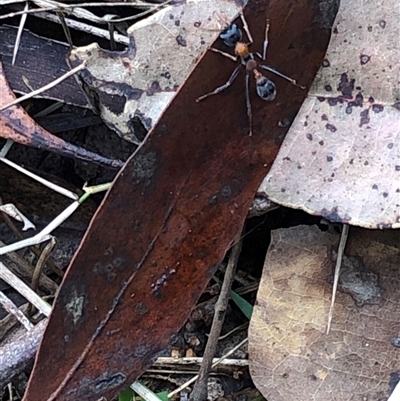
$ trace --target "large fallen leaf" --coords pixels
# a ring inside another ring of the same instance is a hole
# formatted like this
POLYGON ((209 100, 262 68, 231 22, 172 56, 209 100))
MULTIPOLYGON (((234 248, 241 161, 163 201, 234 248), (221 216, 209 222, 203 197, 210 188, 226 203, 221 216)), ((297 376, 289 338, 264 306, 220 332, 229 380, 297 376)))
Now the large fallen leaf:
MULTIPOLYGON (((170 335, 179 330, 243 223, 256 190, 277 152, 280 140, 288 130, 278 122, 295 114, 307 93, 282 79, 275 78, 278 91, 275 101, 268 103, 257 97, 251 86, 254 118, 253 137, 248 136, 248 123, 244 90, 244 69, 229 91, 196 104, 196 98, 224 82, 236 65, 217 53, 207 52, 152 131, 122 169, 102 204, 68 270, 54 306, 24 401, 56 401, 97 400, 102 396, 110 399, 139 376, 159 351, 167 345, 170 335)), ((271 20, 269 63, 305 85, 310 85, 321 62, 330 35, 329 18, 316 0, 303 0, 292 4, 275 1, 251 0, 244 10, 257 47, 261 49, 264 32, 266 16, 271 20), (296 68, 302 62, 304 69, 296 68)))
POLYGON ((400 279, 399 268, 400 264, 399 233, 395 231, 379 232, 356 228, 350 229, 350 235, 341 272, 332 325, 329 335, 325 335, 329 312, 334 264, 332 249, 337 247, 340 236, 321 232, 317 227, 299 227, 273 231, 249 332, 250 368, 253 380, 268 401, 345 401, 386 400, 399 380, 400 364, 400 279))
POLYGON ((151 129, 183 83, 199 58, 216 38, 216 32, 222 27, 221 18, 223 17, 230 21, 237 15, 246 1, 220 0, 190 0, 166 7, 150 17, 135 24, 127 30, 131 42, 129 48, 124 52, 114 52, 101 49, 96 43, 73 50, 70 58, 74 66, 87 61, 87 68, 80 74, 89 89, 95 92, 100 114, 107 125, 128 141, 139 142, 137 118, 147 130, 151 129))
POLYGON ((398 0, 383 0, 378 3, 372 2, 344 1, 339 12, 331 42, 326 58, 307 99, 283 144, 276 160, 260 189, 274 202, 323 216, 332 221, 348 223, 369 228, 400 227, 400 26, 400 9, 398 0))

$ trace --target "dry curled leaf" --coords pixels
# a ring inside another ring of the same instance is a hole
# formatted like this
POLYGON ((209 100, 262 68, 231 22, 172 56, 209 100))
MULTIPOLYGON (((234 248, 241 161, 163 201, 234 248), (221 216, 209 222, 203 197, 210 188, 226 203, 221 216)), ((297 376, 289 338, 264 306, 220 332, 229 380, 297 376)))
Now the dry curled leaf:
POLYGON ((300 208, 312 214, 322 215, 332 221, 352 224, 370 228, 400 228, 400 222, 400 51, 400 10, 397 0, 384 0, 379 3, 350 1, 342 2, 326 58, 313 86, 281 148, 279 155, 259 190, 274 202, 295 208, 300 208))

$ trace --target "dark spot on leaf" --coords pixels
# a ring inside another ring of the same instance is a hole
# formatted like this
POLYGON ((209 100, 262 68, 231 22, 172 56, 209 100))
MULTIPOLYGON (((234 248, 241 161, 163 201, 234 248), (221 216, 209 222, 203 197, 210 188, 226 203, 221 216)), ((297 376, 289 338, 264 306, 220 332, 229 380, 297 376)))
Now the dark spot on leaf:
POLYGON ((349 164, 354 164, 354 159, 350 159, 349 164))
POLYGON ((166 79, 170 79, 171 77, 171 75, 169 71, 168 71, 164 73, 159 74, 162 76, 166 78, 166 79))
POLYGON ((327 129, 332 132, 336 132, 337 130, 337 128, 332 124, 328 123, 327 125, 326 123, 326 127, 325 125, 326 129, 327 129))
POLYGON ((170 14, 169 17, 172 21, 174 19, 174 15, 172 14, 170 14))
POLYGON ((290 376, 286 373, 285 373, 283 374, 282 375, 283 378, 287 378, 290 376))
POLYGON ((396 165, 395 167, 395 171, 400 171, 400 165, 396 165))
MULTIPOLYGON (((379 276, 368 268, 361 259, 354 257, 348 257, 344 256, 340 272, 338 287, 339 290, 350 295, 355 302, 357 307, 362 307, 367 304, 372 305, 379 305, 382 301, 382 290, 379 283, 379 276)), ((336 255, 333 255, 333 259, 336 260, 336 255)))
POLYGON ((221 195, 225 198, 229 198, 232 194, 232 190, 230 186, 228 185, 227 185, 223 187, 221 191, 221 195))
POLYGON ((324 145, 324 141, 322 140, 318 142, 319 144, 319 145, 323 146, 324 145))
POLYGON ((195 23, 194 21, 194 26, 197 28, 201 26, 201 22, 200 21, 196 21, 195 23))
POLYGON ((185 39, 182 35, 178 35, 176 38, 176 40, 179 46, 186 47, 187 45, 187 43, 185 39))
POLYGON ((284 157, 283 160, 287 161, 291 161, 291 158, 289 157, 284 157))
POLYGON ((399 111, 400 111, 400 102, 397 102, 393 104, 393 107, 399 111))
POLYGON ((120 386, 126 380, 126 376, 121 373, 118 373, 113 375, 108 378, 100 380, 95 384, 95 387, 98 392, 104 392, 104 391, 114 387, 120 386))
POLYGON ((361 65, 365 65, 366 64, 370 61, 371 57, 367 55, 363 54, 361 54, 360 57, 360 61, 361 65))
POLYGON ((135 307, 135 312, 141 316, 147 313, 148 309, 145 303, 141 302, 139 302, 135 307))
POLYGON ((377 184, 373 184, 372 189, 377 190, 378 189, 378 185, 377 184))
POLYGON ((321 120, 326 121, 328 121, 328 118, 326 114, 322 114, 321 116, 321 120))
POLYGON ((332 86, 330 85, 325 85, 325 87, 324 87, 327 92, 331 92, 332 90, 332 86))
POLYGON ((384 29, 386 26, 386 21, 382 19, 382 20, 379 21, 379 26, 384 29))
POLYGON ((331 106, 335 106, 339 103, 339 99, 337 98, 329 98, 328 100, 328 104, 331 106))
POLYGON ((307 133, 306 138, 311 141, 313 140, 313 138, 312 134, 308 134, 307 133))
POLYGON ((321 102, 323 102, 327 99, 325 97, 319 96, 316 98, 321 102))
POLYGON ((363 101, 364 99, 362 94, 360 93, 359 92, 356 96, 355 100, 355 104, 358 106, 362 107, 363 105, 363 101))
POLYGON ((384 198, 387 198, 389 194, 386 192, 385 192, 382 194, 384 198))
POLYGON ((174 26, 180 26, 180 20, 175 20, 174 24, 176 25, 174 26))
POLYGON ((107 277, 106 278, 108 282, 112 282, 114 281, 116 277, 116 273, 112 272, 108 272, 110 273, 107 273, 107 277))
POLYGON ((161 88, 159 82, 157 81, 153 81, 151 84, 150 88, 146 90, 146 93, 148 96, 152 96, 156 93, 161 92, 161 88))
POLYGON ((344 72, 341 76, 337 89, 337 90, 341 92, 345 98, 351 99, 353 97, 352 92, 354 91, 355 79, 349 79, 348 75, 344 72))
POLYGON ((136 358, 142 358, 150 351, 150 347, 142 345, 140 345, 134 349, 133 354, 136 358))
POLYGON ((281 188, 281 192, 283 193, 287 191, 286 190, 285 188, 281 188))
POLYGON ((372 107, 372 111, 376 113, 379 113, 383 111, 384 110, 384 106, 379 104, 374 104, 372 107))
POLYGON ((369 103, 374 103, 375 100, 371 95, 368 100, 369 103))
POLYGON ((311 380, 313 381, 317 381, 317 378, 313 373, 310 377, 311 380))
POLYGON ((392 149, 394 145, 394 143, 389 143, 387 147, 390 149, 392 149))
POLYGON ((349 105, 348 105, 345 110, 346 115, 347 114, 351 114, 352 112, 352 107, 349 105))
POLYGON ((330 65, 330 63, 328 59, 324 59, 322 63, 322 66, 325 67, 329 67, 330 65))
POLYGON ((362 127, 364 125, 368 124, 370 122, 369 113, 369 109, 365 109, 367 110, 363 110, 360 114, 360 122, 359 126, 362 127))
POLYGON ((372 32, 372 26, 368 26, 367 30, 370 32, 372 32))
POLYGON ((330 162, 334 159, 333 158, 332 156, 327 156, 327 161, 330 162))
POLYGON ((369 163, 370 162, 366 161, 364 163, 365 166, 369 165, 369 163))

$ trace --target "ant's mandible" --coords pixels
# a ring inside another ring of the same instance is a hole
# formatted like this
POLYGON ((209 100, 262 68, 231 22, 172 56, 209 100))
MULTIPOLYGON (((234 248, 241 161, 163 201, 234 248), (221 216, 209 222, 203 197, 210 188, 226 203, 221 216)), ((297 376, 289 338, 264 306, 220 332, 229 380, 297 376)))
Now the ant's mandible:
POLYGON ((241 29, 235 24, 231 24, 222 31, 219 36, 222 41, 229 47, 234 47, 235 56, 214 48, 209 49, 237 62, 239 56, 241 63, 235 69, 226 83, 218 87, 213 91, 197 98, 196 101, 199 102, 208 97, 220 93, 229 87, 238 75, 242 66, 246 67, 246 76, 245 80, 246 90, 246 102, 249 125, 249 135, 252 136, 252 114, 249 87, 250 74, 254 74, 256 82, 256 90, 259 97, 264 100, 269 101, 273 101, 276 96, 276 87, 274 83, 263 75, 257 68, 261 68, 271 72, 287 80, 296 86, 305 89, 305 87, 300 85, 293 79, 281 73, 275 69, 266 65, 260 64, 255 60, 255 55, 265 62, 268 43, 268 33, 270 24, 268 19, 266 20, 265 37, 263 44, 263 54, 250 52, 249 46, 254 42, 246 21, 242 13, 240 15, 243 25, 243 27, 249 40, 248 44, 242 41, 243 34, 241 29))

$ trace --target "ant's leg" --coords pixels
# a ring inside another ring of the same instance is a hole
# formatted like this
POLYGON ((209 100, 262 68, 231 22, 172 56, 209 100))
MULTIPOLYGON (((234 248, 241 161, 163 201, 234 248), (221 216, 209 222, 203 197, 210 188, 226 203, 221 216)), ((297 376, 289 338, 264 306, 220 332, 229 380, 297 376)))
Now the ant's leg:
POLYGON ((252 112, 251 108, 250 91, 249 85, 250 75, 247 71, 246 73, 246 103, 247 111, 249 126, 249 136, 252 136, 252 112))
POLYGON ((243 25, 243 27, 246 33, 249 40, 248 46, 249 45, 253 43, 253 39, 248 26, 247 22, 244 17, 243 13, 240 13, 240 15, 243 25))
POLYGON ((270 22, 268 18, 266 21, 265 36, 263 44, 263 54, 262 59, 265 60, 266 60, 266 55, 268 44, 268 33, 270 25, 270 22))
POLYGON ((242 65, 240 63, 235 69, 228 80, 225 84, 221 86, 216 88, 214 91, 201 96, 195 100, 197 101, 195 102, 199 102, 204 99, 212 95, 215 95, 221 92, 229 87, 233 82, 237 76, 242 65))
POLYGON ((285 79, 290 82, 294 85, 301 88, 302 89, 306 89, 306 87, 301 85, 297 84, 296 80, 293 79, 281 73, 275 69, 266 65, 261 65, 260 63, 259 67, 260 67, 277 75, 285 79))
POLYGON ((218 53, 234 61, 237 61, 237 57, 230 54, 222 51, 218 49, 210 47, 208 50, 218 53))

